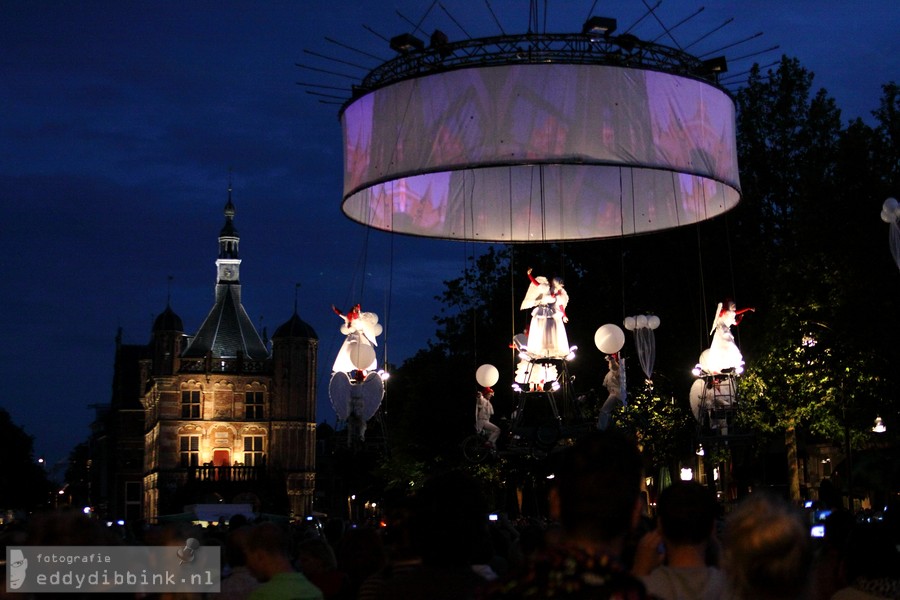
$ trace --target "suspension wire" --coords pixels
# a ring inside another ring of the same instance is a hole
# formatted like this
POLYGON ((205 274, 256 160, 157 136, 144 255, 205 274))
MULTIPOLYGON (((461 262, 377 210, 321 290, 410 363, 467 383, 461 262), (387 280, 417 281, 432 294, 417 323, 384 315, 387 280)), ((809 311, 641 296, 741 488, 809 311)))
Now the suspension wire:
MULTIPOLYGON (((700 348, 701 354, 708 346, 709 331, 707 328, 708 323, 706 323, 704 314, 708 307, 706 294, 702 252, 702 242, 700 234, 700 222, 698 222, 696 227, 697 235, 697 246, 700 282, 701 298, 701 312, 700 325, 701 341, 700 348)), ((700 199, 703 209, 703 218, 702 222, 707 222, 709 218, 708 210, 709 202, 706 193, 707 193, 706 186, 700 185, 700 199)), ((728 236, 727 229, 727 221, 726 224, 726 236, 728 236)), ((715 322, 716 315, 712 321, 715 322)), ((733 280, 733 271, 732 273, 732 282, 733 280)))
POLYGON ((537 21, 537 7, 536 0, 530 0, 529 10, 529 14, 528 29, 527 34, 536 33, 538 24, 537 21), (534 25, 534 30, 532 30, 532 25, 534 25))
POLYGON ((515 267, 516 263, 515 258, 516 250, 515 245, 511 244, 510 247, 509 275, 510 295, 510 312, 511 316, 510 327, 510 344, 513 351, 511 358, 511 365, 512 371, 514 374, 517 366, 516 360, 518 352, 516 352, 514 340, 518 332, 516 325, 516 314, 515 271, 515 267))
MULTIPOLYGON (((471 194, 469 198, 469 220, 464 225, 464 265, 465 289, 466 297, 471 303, 470 307, 472 323, 472 345, 473 367, 477 368, 478 362, 477 358, 478 350, 477 340, 478 336, 477 325, 477 317, 476 302, 473 297, 471 290, 471 281, 475 271, 475 253, 474 249, 475 241, 468 238, 474 237, 475 212, 474 207, 474 188, 475 182, 473 177, 471 194), (472 226, 471 231, 471 235, 465 235, 465 230, 470 222, 472 226), (469 252, 469 243, 473 244, 472 245, 471 255, 469 252), (471 265, 467 266, 468 261, 471 261, 471 265)), ((465 178, 464 180, 463 194, 465 198, 465 178)))
POLYGON ((705 320, 704 312, 707 308, 707 301, 705 285, 705 281, 701 240, 700 221, 695 225, 698 259, 698 272, 700 287, 701 302, 700 315, 700 354, 708 345, 708 341, 707 324, 705 320))
POLYGON ((539 184, 539 196, 541 220, 541 238, 542 242, 546 242, 546 237, 547 233, 546 228, 545 200, 544 177, 544 173, 543 164, 538 166, 539 184))
POLYGON ((657 8, 662 4, 662 0, 658 0, 656 4, 645 13, 624 31, 623 34, 629 33, 638 25, 657 8))
POLYGON ((437 0, 433 0, 432 3, 419 20, 418 22, 414 22, 409 18, 403 14, 399 10, 395 10, 396 14, 402 19, 412 26, 413 26, 412 34, 415 35, 421 28, 421 26, 425 19, 437 3, 437 0))
MULTIPOLYGON (((384 305, 385 311, 383 329, 383 357, 382 366, 386 365, 388 359, 387 348, 387 327, 390 314, 394 264, 394 237, 392 234, 389 249, 389 269, 388 278, 389 282, 384 305)), ((368 250, 374 215, 374 211, 370 210, 365 223, 365 233, 362 266, 362 281, 356 303, 360 303, 364 297, 365 289, 366 272, 368 264, 368 250)), ((385 209, 391 210, 385 213, 390 215, 390 231, 394 232, 393 216, 393 199, 396 192, 395 185, 398 181, 394 178, 390 182, 390 195, 383 200, 386 204, 385 209)), ((399 145, 400 130, 398 130, 396 136, 391 155, 391 162, 396 158, 396 150, 399 145)), ((410 111, 412 96, 411 91, 406 103, 403 122, 410 111)), ((434 7, 434 2, 428 10, 434 7)))
POLYGON ((589 19, 592 15, 593 17, 593 12, 595 8, 599 1, 600 0, 594 0, 585 18, 585 20, 589 19))
MULTIPOLYGON (((511 334, 510 339, 512 340, 517 333, 515 322, 516 309, 515 308, 515 250, 515 244, 509 244, 510 252, 509 268, 510 282, 510 294, 511 334)), ((508 169, 508 191, 509 215, 510 239, 512 239, 513 229, 513 203, 512 176, 511 169, 508 169)))
POLYGON ((383 341, 383 368, 387 370, 388 364, 388 355, 389 325, 392 312, 392 295, 394 272, 395 235, 390 235, 389 254, 388 286, 385 292, 385 317, 383 329, 384 338, 383 341))
POLYGON ((489 0, 484 0, 485 4, 495 23, 498 27, 502 35, 506 35, 503 27, 501 23, 494 12, 489 0))
POLYGON ((681 227, 680 218, 680 213, 678 210, 677 202, 678 196, 678 190, 675 173, 670 173, 670 179, 672 186, 672 197, 675 203, 675 209, 676 227, 681 227))
POLYGON ((671 33, 672 28, 666 26, 655 12, 655 7, 651 8, 648 4, 646 0, 642 0, 642 2, 647 9, 649 14, 652 14, 653 17, 668 36, 679 50, 682 50, 681 46, 675 38, 671 33))
POLYGON ((439 3, 439 7, 444 11, 451 20, 462 32, 467 38, 471 40, 473 38, 459 22, 447 9, 442 3, 439 3))
POLYGON ((544 0, 544 17, 543 32, 545 35, 547 30, 548 10, 548 0, 544 0))
MULTIPOLYGON (((734 275, 733 258, 728 214, 724 215, 725 220, 726 246, 731 284, 731 297, 737 301, 736 296, 736 288, 734 275)), ((740 328, 736 328, 738 331, 736 336, 738 343, 740 340, 740 328)))
MULTIPOLYGON (((626 316, 625 273, 624 222, 625 215, 624 208, 624 196, 623 173, 623 168, 619 166, 619 170, 620 206, 620 242, 619 246, 620 260, 621 289, 622 303, 621 307, 623 321, 626 316)), ((632 190, 632 211, 634 210, 633 189, 632 190)), ((632 178, 632 189, 633 187, 633 176, 632 178)))

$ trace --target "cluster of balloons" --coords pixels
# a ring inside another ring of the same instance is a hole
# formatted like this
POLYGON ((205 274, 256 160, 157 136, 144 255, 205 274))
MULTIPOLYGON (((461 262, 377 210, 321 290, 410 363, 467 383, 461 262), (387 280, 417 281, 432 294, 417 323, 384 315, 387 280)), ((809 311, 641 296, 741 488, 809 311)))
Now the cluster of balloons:
POLYGON ((639 361, 646 377, 648 381, 652 379, 653 370, 655 359, 655 336, 654 331, 660 326, 660 318, 652 314, 650 315, 639 315, 626 317, 623 323, 626 329, 633 332, 639 361))
POLYGON ((655 315, 637 315, 635 316, 630 316, 625 318, 623 323, 626 330, 631 331, 638 329, 648 328, 654 330, 658 328, 660 324, 660 318, 655 315))
POLYGON ((900 203, 897 199, 890 197, 885 200, 881 213, 881 219, 887 223, 896 223, 900 217, 900 203))

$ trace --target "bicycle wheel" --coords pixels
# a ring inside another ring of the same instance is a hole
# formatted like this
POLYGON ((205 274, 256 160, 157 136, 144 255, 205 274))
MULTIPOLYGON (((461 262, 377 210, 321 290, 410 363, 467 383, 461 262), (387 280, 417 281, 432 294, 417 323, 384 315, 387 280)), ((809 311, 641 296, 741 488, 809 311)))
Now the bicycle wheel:
POLYGON ((482 436, 478 434, 474 434, 467 437, 462 444, 462 450, 465 458, 470 461, 476 463, 482 462, 489 455, 489 449, 486 445, 486 439, 482 436))

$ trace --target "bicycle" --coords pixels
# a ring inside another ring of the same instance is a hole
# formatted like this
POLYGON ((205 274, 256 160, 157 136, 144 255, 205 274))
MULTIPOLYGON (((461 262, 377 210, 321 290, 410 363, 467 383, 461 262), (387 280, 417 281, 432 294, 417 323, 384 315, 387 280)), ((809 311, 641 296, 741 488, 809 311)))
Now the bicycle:
POLYGON ((489 432, 483 429, 479 432, 468 436, 461 442, 461 447, 464 457, 471 462, 476 463, 481 463, 496 452, 494 445, 489 442, 489 432))

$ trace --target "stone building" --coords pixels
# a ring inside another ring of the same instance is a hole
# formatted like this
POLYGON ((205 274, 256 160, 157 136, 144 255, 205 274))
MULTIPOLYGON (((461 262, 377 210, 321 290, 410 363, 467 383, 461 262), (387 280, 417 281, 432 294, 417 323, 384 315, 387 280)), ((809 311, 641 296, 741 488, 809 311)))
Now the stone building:
MULTIPOLYGON (((301 515, 311 512, 315 484, 316 370, 318 339, 314 330, 298 316, 296 306, 292 317, 275 331, 270 342, 258 334, 241 302, 239 236, 234 224, 235 209, 230 188, 216 262, 215 303, 194 336, 186 334, 181 318, 168 306, 155 320, 148 346, 124 346, 118 338, 112 412, 139 407, 143 418, 140 433, 105 434, 104 439, 116 439, 116 446, 129 448, 128 439, 140 435, 137 447, 142 448, 141 491, 142 517, 152 523, 161 516, 183 512, 186 505, 217 503, 251 503, 258 512, 301 515)), ((107 512, 110 518, 125 514, 124 500, 135 501, 135 469, 128 472, 105 461, 110 490, 122 490, 120 497, 109 494, 107 512)))

